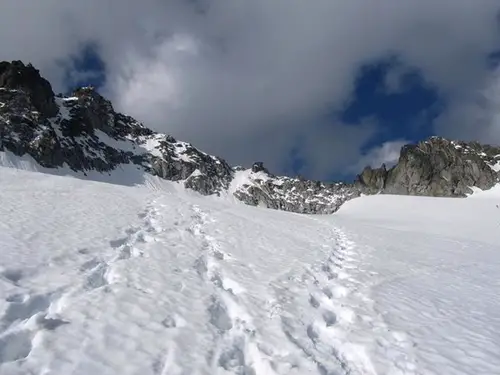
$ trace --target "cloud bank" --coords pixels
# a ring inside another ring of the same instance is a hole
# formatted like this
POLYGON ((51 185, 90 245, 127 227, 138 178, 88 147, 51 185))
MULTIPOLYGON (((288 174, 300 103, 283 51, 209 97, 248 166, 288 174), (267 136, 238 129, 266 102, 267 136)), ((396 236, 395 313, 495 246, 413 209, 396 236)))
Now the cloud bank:
MULTIPOLYGON (((65 84, 65 73, 81 50, 90 43, 96 46, 105 65, 106 85, 101 90, 112 99, 118 109, 136 117, 149 126, 193 143, 207 151, 224 157, 234 164, 248 164, 255 160, 262 160, 274 171, 300 172, 310 177, 327 178, 363 160, 362 148, 379 130, 375 121, 368 119, 355 124, 342 123, 335 114, 352 100, 356 75, 363 64, 396 55, 403 66, 418 70, 446 101, 446 110, 436 122, 435 131, 451 137, 481 138, 500 143, 497 112, 498 76, 486 64, 487 55, 500 47, 498 20, 500 5, 497 0, 411 0, 407 1, 381 0, 342 1, 338 0, 255 0, 251 1, 199 0, 168 1, 96 0, 77 1, 59 0, 3 0, 0 14, 0 59, 32 61, 61 91, 65 84)), ((398 76, 405 73, 403 69, 391 73, 386 82, 389 90, 399 90, 398 76)))
POLYGON ((364 167, 369 166, 377 167, 385 164, 388 169, 397 163, 400 155, 400 151, 403 146, 410 142, 406 140, 398 140, 396 141, 392 141, 386 142, 379 146, 374 148, 370 149, 368 153, 364 154, 357 163, 350 167, 351 173, 359 173, 364 167))

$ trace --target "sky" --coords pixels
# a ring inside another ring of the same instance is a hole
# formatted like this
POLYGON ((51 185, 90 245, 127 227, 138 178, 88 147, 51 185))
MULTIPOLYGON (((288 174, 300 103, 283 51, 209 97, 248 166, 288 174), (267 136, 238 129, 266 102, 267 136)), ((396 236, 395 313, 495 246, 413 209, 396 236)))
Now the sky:
POLYGON ((204 151, 223 157, 232 164, 248 166, 255 161, 263 161, 272 172, 324 180, 351 178, 365 166, 395 163, 402 144, 419 141, 433 135, 500 144, 500 2, 496 0, 356 0, 272 0, 85 0, 2 0, 0 16, 0 60, 21 60, 33 63, 53 85, 55 92, 65 92, 79 85, 93 85, 113 102, 115 109, 135 117, 147 126, 193 144, 204 151))

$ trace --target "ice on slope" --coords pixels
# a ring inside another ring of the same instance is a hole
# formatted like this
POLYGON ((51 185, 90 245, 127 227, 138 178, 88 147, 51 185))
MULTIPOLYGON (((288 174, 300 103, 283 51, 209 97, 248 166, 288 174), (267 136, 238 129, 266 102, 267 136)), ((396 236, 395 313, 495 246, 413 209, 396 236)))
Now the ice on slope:
POLYGON ((493 273, 498 266, 498 241, 493 228, 500 213, 491 198, 455 200, 378 196, 352 200, 333 216, 305 216, 233 204, 230 200, 202 197, 182 190, 178 185, 158 180, 120 186, 0 167, 1 260, 0 281, 0 374, 224 374, 493 374, 498 367, 498 301, 498 284, 493 273))

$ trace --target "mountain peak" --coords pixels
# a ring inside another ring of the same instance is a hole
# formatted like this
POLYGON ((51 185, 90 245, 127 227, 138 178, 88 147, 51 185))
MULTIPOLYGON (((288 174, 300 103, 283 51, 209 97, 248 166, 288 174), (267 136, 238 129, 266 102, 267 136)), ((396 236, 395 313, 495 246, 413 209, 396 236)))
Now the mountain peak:
POLYGON ((259 172, 263 172, 269 175, 271 175, 270 174, 269 170, 265 167, 263 162, 254 162, 251 169, 252 169, 252 172, 257 173, 259 172))
POLYGON ((57 107, 54 100, 54 93, 49 82, 40 75, 39 71, 30 64, 26 65, 22 61, 0 62, 0 87, 10 90, 19 90, 25 92, 31 100, 33 106, 41 113, 49 117, 57 115, 57 107))
POLYGON ((73 171, 87 176, 88 171, 107 173, 130 166, 141 171, 167 180, 180 182, 203 195, 228 194, 247 204, 300 213, 333 213, 345 202, 362 194, 382 193, 460 197, 472 192, 471 187, 489 189, 499 181, 500 165, 500 147, 455 141, 435 136, 415 144, 402 146, 398 163, 391 169, 366 167, 352 184, 313 181, 300 177, 295 178, 272 175, 262 162, 254 162, 251 168, 231 167, 224 159, 202 152, 189 143, 176 140, 173 136, 154 132, 131 117, 115 111, 111 102, 102 96, 91 86, 78 88, 69 96, 55 96, 50 85, 31 64, 25 65, 19 61, 0 63, 0 151, 8 151, 18 156, 28 155, 43 167, 56 169, 68 167, 73 171))
POLYGON ((360 188, 371 193, 380 192, 395 194, 435 196, 454 196, 463 197, 472 191, 470 187, 478 187, 483 190, 489 189, 499 182, 500 147, 488 145, 483 145, 477 142, 466 142, 450 140, 440 137, 433 137, 415 144, 409 144, 402 147, 398 163, 390 169, 380 168, 375 169, 367 168, 357 177, 357 183, 360 188))

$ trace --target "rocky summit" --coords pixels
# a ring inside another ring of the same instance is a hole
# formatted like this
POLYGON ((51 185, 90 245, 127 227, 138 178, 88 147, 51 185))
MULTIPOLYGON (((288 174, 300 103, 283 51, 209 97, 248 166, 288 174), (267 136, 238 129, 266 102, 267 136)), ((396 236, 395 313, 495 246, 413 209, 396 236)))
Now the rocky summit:
POLYGON ((476 187, 486 191, 499 182, 500 170, 500 147, 482 145, 476 142, 469 143, 449 140, 439 137, 432 137, 415 145, 407 145, 403 147, 397 164, 388 170, 385 166, 375 169, 368 167, 357 177, 356 186, 367 194, 379 193, 449 197, 463 197, 472 192, 471 187, 476 187))
POLYGON ((32 65, 16 61, 0 63, 0 151, 31 158, 41 166, 50 169, 68 168, 85 176, 90 171, 109 173, 125 165, 132 165, 145 172, 164 179, 183 183, 185 187, 206 195, 230 194, 246 204, 300 213, 319 214, 333 213, 346 201, 362 194, 374 194, 378 193, 461 197, 471 192, 471 186, 486 190, 500 181, 500 147, 454 141, 433 137, 416 145, 403 146, 398 164, 389 169, 384 166, 374 169, 368 167, 351 183, 330 183, 273 175, 259 161, 250 168, 232 167, 223 159, 203 152, 188 143, 177 140, 170 135, 154 132, 131 117, 116 112, 110 102, 104 98, 92 87, 79 88, 67 96, 55 95, 50 85, 32 65))

